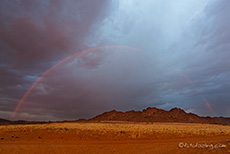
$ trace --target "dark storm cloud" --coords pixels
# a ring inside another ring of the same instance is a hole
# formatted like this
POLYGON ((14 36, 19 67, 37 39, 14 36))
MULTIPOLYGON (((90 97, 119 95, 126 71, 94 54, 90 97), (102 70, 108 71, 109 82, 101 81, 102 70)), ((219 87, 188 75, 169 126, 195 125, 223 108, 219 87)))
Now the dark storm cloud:
POLYGON ((51 60, 55 60, 61 56, 66 56, 69 52, 73 52, 82 48, 85 47, 83 41, 85 36, 89 33, 90 27, 93 27, 98 18, 102 16, 100 13, 105 3, 104 1, 69 1, 65 2, 61 1, 17 1, 11 2, 1 1, 1 24, 0 37, 2 46, 7 46, 4 48, 10 48, 10 50, 3 50, 4 53, 10 56, 9 58, 15 58, 14 61, 15 65, 23 65, 23 67, 40 64, 51 60), (14 12, 10 12, 11 9, 14 12))
MULTIPOLYGON (((230 58, 230 42, 229 44, 230 38, 229 19, 229 11, 226 6, 229 6, 229 1, 223 0, 219 1, 213 1, 209 2, 202 13, 197 18, 192 21, 190 25, 187 29, 182 36, 182 38, 186 38, 189 41, 181 40, 183 39, 178 40, 178 44, 181 42, 185 43, 182 45, 175 45, 179 48, 174 48, 175 51, 173 56, 172 61, 176 61, 174 64, 181 68, 183 72, 192 82, 193 86, 181 86, 186 89, 193 95, 193 100, 198 94, 207 99, 215 111, 212 115, 222 115, 229 116, 229 105, 228 100, 230 99, 228 91, 229 91, 229 78, 230 72, 229 68, 230 64, 228 59, 230 58), (190 89, 194 89, 194 92, 191 93, 190 89)), ((185 108, 190 106, 200 114, 207 115, 209 111, 205 110, 205 106, 201 105, 202 100, 195 99, 193 103, 184 105, 185 108)))
POLYGON ((123 110, 142 108, 149 103, 154 95, 157 95, 156 87, 153 84, 157 75, 152 74, 151 68, 147 68, 141 59, 146 58, 150 64, 155 64, 141 52, 130 49, 118 47, 111 48, 106 48, 98 50, 94 50, 80 55, 65 63, 59 66, 51 72, 37 85, 24 102, 17 114, 24 113, 37 114, 37 119, 42 118, 43 114, 53 116, 54 119, 76 119, 76 117, 81 117, 88 118, 105 111, 114 109, 123 110), (88 61, 97 61, 94 65, 86 63, 88 61), (43 113, 39 111, 43 109, 43 113))
POLYGON ((101 22, 106 14, 109 4, 107 1, 101 0, 97 0, 89 1, 85 0, 75 1, 65 1, 55 0, 45 1, 37 0, 27 1, 22 0, 18 1, 0 1, 0 45, 1 53, 0 51, 1 63, 0 67, 1 73, 1 95, 5 95, 1 99, 8 102, 8 110, 12 110, 28 88, 41 74, 55 63, 63 58, 87 47, 87 46, 84 42, 85 37, 91 34, 91 29, 101 22), (13 97, 15 101, 8 101, 13 97))
POLYGON ((203 83, 207 83, 203 87, 205 94, 207 98, 211 103, 217 114, 225 115, 229 115, 229 107, 230 107, 229 103, 230 97, 229 93, 230 85, 227 83, 230 83, 230 68, 229 70, 230 63, 229 58, 230 60, 230 31, 229 27, 230 23, 228 18, 230 18, 228 6, 230 6, 230 2, 225 0, 215 1, 217 3, 210 4, 207 8, 207 14, 210 24, 205 28, 207 34, 201 37, 200 41, 206 40, 203 45, 204 49, 207 53, 206 58, 202 61, 204 61, 203 65, 208 65, 205 69, 202 74, 204 78, 203 79, 203 83))
MULTIPOLYGON (((186 110, 192 109, 192 111, 202 115, 212 114, 213 115, 229 115, 229 106, 227 102, 230 96, 227 92, 229 88, 227 83, 229 82, 229 51, 230 46, 229 41, 230 36, 229 21, 229 11, 228 7, 230 2, 225 0, 218 1, 214 0, 209 2, 201 1, 197 2, 191 1, 178 1, 178 4, 173 1, 167 1, 167 3, 160 1, 147 1, 137 4, 139 2, 123 2, 125 7, 119 10, 121 14, 128 14, 128 16, 120 16, 119 13, 113 15, 113 21, 107 23, 108 27, 105 27, 106 37, 109 34, 117 37, 117 39, 112 38, 111 42, 127 43, 151 52, 157 62, 157 68, 162 70, 161 74, 163 78, 156 80, 159 84, 160 94, 154 97, 155 102, 157 101, 164 102, 158 107, 169 109, 175 106, 179 106, 186 110), (212 113, 205 105, 205 99, 207 99, 213 108, 216 109, 216 113, 212 113), (116 25, 116 20, 121 21, 117 29, 114 30, 108 29, 116 25), (123 33, 128 23, 131 23, 128 33, 123 33), (221 110, 216 106, 226 106, 221 110), (215 96, 212 95, 215 90, 215 96)), ((154 102, 151 105, 156 106, 154 102)))
POLYGON ((53 1, 1 1, 0 20, 0 52, 1 89, 1 115, 9 115, 20 99, 33 82, 45 71, 60 60, 82 49, 102 45, 127 45, 141 49, 137 53, 130 48, 126 50, 120 47, 95 50, 74 57, 55 68, 38 83, 24 101, 16 114, 15 119, 46 120, 75 119, 82 117, 91 117, 105 111, 115 109, 120 110, 141 109, 151 106, 168 109, 176 106, 201 115, 220 115, 229 116, 230 84, 230 60, 230 49, 229 8, 230 3, 228 0, 196 1, 190 0, 186 1, 182 0, 174 1, 150 0, 140 1, 136 0, 102 1, 95 0, 91 1, 84 0, 78 1, 53 1), (205 103, 205 99, 209 102, 215 112, 210 111, 205 103))

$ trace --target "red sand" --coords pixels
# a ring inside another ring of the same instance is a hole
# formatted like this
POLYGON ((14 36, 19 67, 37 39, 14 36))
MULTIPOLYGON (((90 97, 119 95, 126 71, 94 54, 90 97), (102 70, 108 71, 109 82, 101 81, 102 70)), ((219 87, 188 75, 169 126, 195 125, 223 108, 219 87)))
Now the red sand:
POLYGON ((192 154, 196 153, 205 154, 230 154, 230 126, 195 124, 160 123, 155 124, 135 123, 119 123, 66 123, 30 125, 16 125, 0 126, 0 153, 12 153, 10 154, 19 153, 64 153, 94 153, 103 154, 112 153, 127 154, 131 153, 158 154, 192 154), (180 148, 178 144, 183 145, 186 143, 196 145, 197 142, 200 145, 206 144, 207 147, 202 148, 196 147, 180 148), (212 148, 211 145, 217 145, 223 147, 212 148))

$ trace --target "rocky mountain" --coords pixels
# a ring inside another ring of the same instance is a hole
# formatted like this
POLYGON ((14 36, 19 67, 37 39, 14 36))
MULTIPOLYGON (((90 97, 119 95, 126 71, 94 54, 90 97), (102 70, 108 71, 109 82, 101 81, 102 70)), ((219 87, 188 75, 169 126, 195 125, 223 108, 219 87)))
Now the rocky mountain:
POLYGON ((91 121, 120 121, 141 122, 168 122, 189 123, 197 123, 216 124, 230 124, 230 118, 218 117, 201 117, 195 114, 191 113, 187 113, 183 110, 179 108, 174 108, 168 111, 160 109, 154 107, 150 107, 141 111, 128 111, 124 112, 113 110, 99 115, 91 119, 88 120, 91 121))
MULTIPOLYGON (((187 113, 183 110, 179 108, 174 108, 168 111, 161 109, 159 109, 154 107, 150 107, 141 111, 134 111, 134 110, 123 112, 114 110, 107 112, 105 112, 93 118, 86 120, 88 119, 82 119, 71 121, 55 121, 60 123, 65 122, 88 122, 109 121, 119 121, 138 122, 167 122, 188 123, 196 123, 215 124, 230 125, 230 118, 222 117, 201 117, 195 114, 191 113, 187 113)), ((6 125, 11 124, 9 125, 20 124, 35 124, 52 123, 50 122, 41 122, 43 121, 38 122, 18 120, 19 121, 13 121, 2 119, 0 117, 0 125, 6 125)))

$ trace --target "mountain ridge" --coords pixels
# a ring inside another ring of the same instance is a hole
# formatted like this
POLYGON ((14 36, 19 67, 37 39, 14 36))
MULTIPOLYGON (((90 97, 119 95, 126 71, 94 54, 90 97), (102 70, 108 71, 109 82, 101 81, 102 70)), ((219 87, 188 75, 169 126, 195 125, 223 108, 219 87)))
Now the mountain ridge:
POLYGON ((197 123, 216 124, 229 125, 230 123, 230 118, 220 117, 211 117, 209 116, 205 117, 199 116, 193 113, 187 113, 182 109, 175 107, 168 111, 154 107, 149 107, 140 111, 136 111, 132 110, 123 112, 114 110, 108 111, 98 115, 92 118, 87 120, 88 121, 119 121, 140 122, 169 122, 188 123, 197 123))
POLYGON ((56 123, 69 122, 89 122, 110 121, 117 121, 138 122, 148 122, 146 123, 153 122, 166 122, 187 123, 196 123, 209 124, 213 124, 230 125, 230 117, 212 117, 208 116, 204 117, 203 116, 199 116, 193 113, 187 113, 182 109, 175 107, 171 109, 168 111, 154 107, 149 107, 140 111, 136 111, 132 110, 126 111, 125 112, 113 110, 105 112, 96 116, 92 118, 86 119, 81 119, 69 121, 68 120, 62 121, 51 121, 47 122, 41 121, 23 121, 25 120, 12 121, 0 118, 0 125, 19 124, 40 124, 51 123, 58 122, 56 123))

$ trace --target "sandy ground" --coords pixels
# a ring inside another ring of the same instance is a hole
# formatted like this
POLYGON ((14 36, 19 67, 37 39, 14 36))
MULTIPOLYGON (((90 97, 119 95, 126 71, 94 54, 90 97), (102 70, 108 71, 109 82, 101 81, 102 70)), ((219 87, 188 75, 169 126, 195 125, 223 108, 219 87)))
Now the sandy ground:
POLYGON ((0 153, 12 153, 10 154, 19 153, 79 153, 90 154, 94 153, 103 154, 111 153, 128 154, 134 153, 153 154, 192 154, 196 153, 205 154, 230 154, 230 126, 202 124, 192 124, 170 123, 139 123, 117 122, 100 122, 98 123, 63 123, 19 125, 14 125, 0 126, 0 153))

